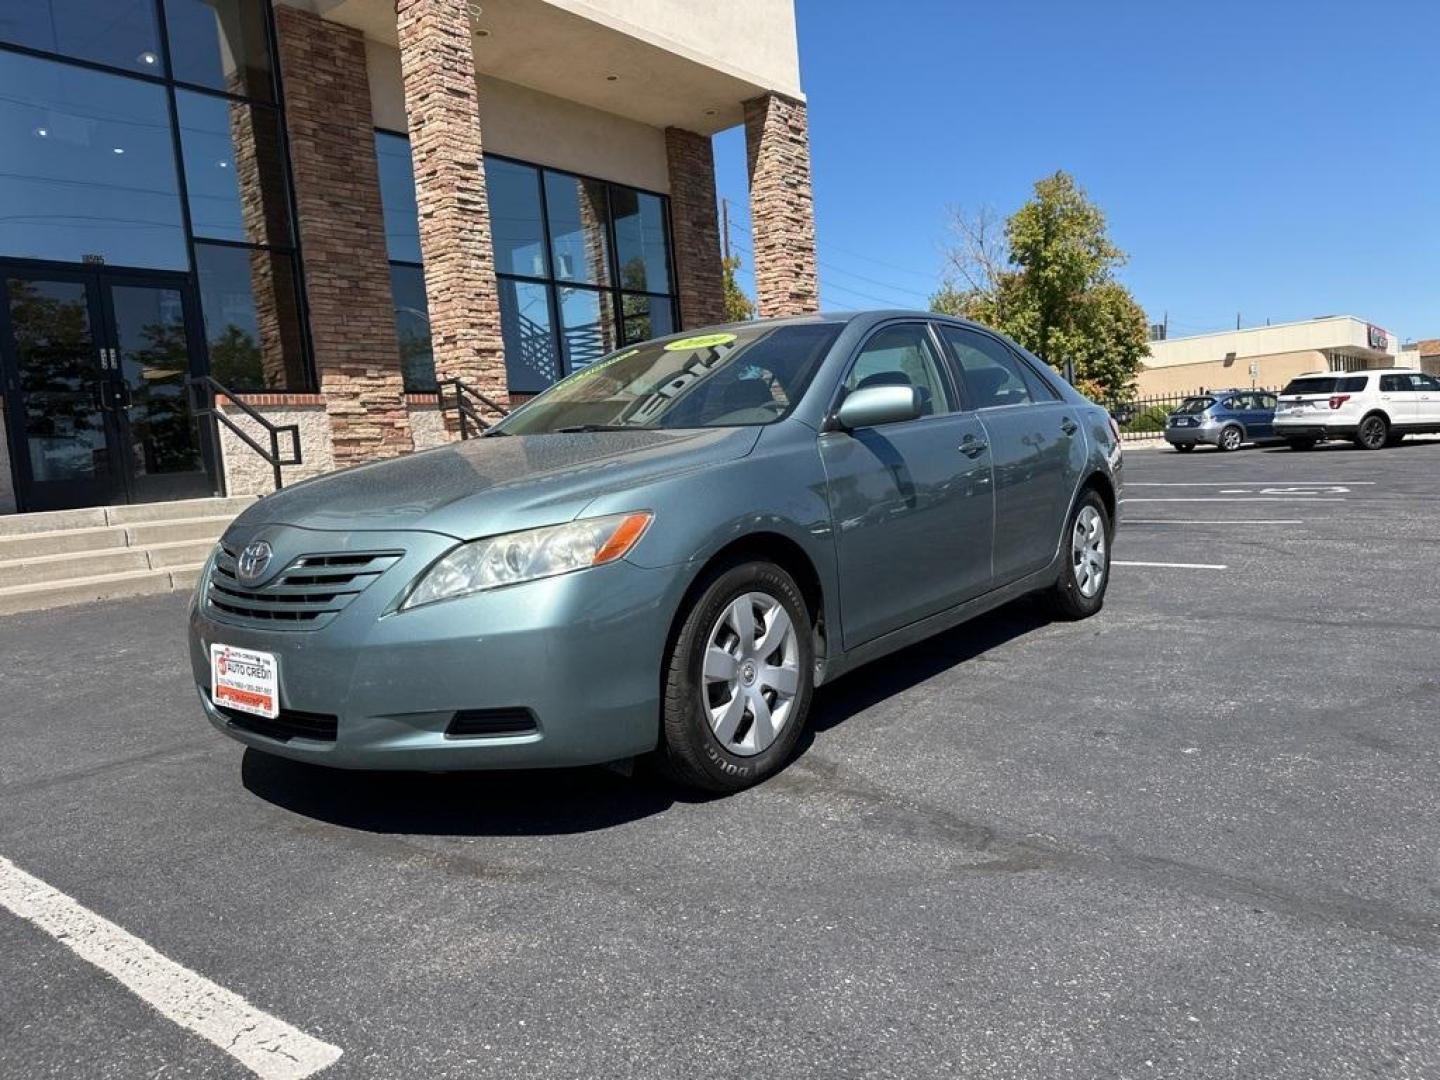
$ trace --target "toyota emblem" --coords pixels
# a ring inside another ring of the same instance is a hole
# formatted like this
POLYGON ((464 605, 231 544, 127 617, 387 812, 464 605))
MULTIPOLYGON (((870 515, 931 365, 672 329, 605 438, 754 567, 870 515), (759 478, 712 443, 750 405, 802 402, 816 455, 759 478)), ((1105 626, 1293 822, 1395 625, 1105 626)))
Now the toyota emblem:
POLYGON ((240 578, 247 581, 254 581, 263 575, 273 556, 273 551, 270 545, 263 540, 250 543, 242 551, 237 561, 237 571, 240 578))

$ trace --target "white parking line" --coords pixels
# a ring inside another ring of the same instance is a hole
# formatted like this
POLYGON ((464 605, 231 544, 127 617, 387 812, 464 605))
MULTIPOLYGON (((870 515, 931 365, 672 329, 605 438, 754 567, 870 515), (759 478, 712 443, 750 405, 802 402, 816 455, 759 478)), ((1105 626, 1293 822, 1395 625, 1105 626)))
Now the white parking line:
POLYGON ((51 935, 77 955, 100 968, 171 1021, 213 1043, 264 1080, 299 1080, 325 1069, 341 1056, 341 1049, 321 1041, 257 1009, 235 993, 170 960, 133 935, 0 856, 0 905, 51 935))
POLYGON ((1236 481, 1227 480, 1211 482, 1152 482, 1126 481, 1126 487, 1262 487, 1279 486, 1308 487, 1312 486, 1327 487, 1346 485, 1351 486, 1373 486, 1378 482, 1370 481, 1308 481, 1286 480, 1258 481, 1236 481))
POLYGON ((1342 497, 1302 496, 1298 496, 1204 497, 1156 497, 1126 498, 1121 500, 1123 504, 1138 503, 1212 503, 1219 502, 1252 504, 1258 502, 1290 502, 1313 503, 1347 501, 1342 497))
POLYGON ((1122 525, 1218 525, 1222 526, 1243 525, 1297 525, 1305 523, 1300 519, 1258 519, 1236 520, 1210 519, 1141 519, 1121 518, 1122 525))
POLYGON ((1229 568, 1224 564, 1177 563, 1167 562, 1137 561, 1130 561, 1112 560, 1112 566, 1166 568, 1209 570, 1223 571, 1229 568))

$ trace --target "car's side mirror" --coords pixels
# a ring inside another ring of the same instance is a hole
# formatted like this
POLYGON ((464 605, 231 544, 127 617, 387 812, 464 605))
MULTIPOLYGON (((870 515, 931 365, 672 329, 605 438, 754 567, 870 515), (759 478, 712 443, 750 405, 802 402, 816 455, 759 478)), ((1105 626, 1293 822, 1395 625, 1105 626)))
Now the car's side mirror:
POLYGON ((851 430, 911 420, 921 416, 921 399, 919 391, 912 385, 882 385, 857 389, 847 394, 836 414, 836 425, 843 430, 851 430))

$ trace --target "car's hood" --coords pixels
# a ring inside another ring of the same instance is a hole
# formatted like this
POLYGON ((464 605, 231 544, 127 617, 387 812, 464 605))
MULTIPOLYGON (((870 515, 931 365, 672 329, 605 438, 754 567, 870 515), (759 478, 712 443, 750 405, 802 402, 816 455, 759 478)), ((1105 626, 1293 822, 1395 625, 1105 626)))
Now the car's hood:
POLYGON ((498 532, 569 520, 599 495, 745 456, 755 447, 759 427, 667 431, 607 432, 477 438, 387 461, 373 463, 300 484, 259 500, 236 523, 242 527, 279 524, 326 530, 425 530, 467 539, 498 532))

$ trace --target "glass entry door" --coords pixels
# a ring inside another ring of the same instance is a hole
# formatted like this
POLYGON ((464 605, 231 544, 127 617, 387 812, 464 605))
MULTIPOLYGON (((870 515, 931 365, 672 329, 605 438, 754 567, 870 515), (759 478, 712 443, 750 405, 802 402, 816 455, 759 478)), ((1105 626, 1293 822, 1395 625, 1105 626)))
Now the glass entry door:
POLYGON ((117 270, 0 270, 5 300, 0 309, 0 386, 4 392, 6 426, 21 511, 27 511, 205 496, 215 491, 198 432, 188 407, 185 380, 199 362, 192 294, 183 276, 139 275, 117 270))

